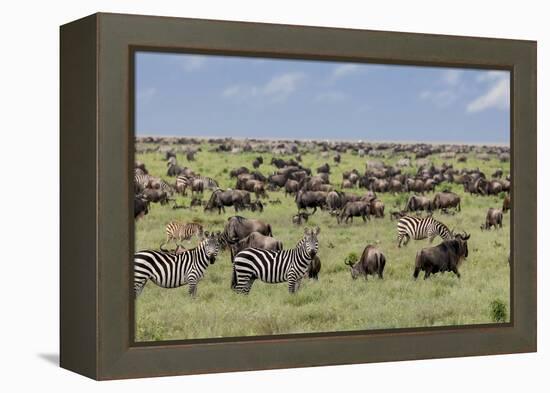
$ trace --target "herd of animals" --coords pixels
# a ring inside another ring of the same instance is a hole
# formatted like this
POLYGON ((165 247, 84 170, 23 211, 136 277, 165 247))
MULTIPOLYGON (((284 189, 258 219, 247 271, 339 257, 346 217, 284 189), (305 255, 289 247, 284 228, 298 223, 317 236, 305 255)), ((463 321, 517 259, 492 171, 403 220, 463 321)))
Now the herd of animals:
MULTIPOLYGON (((229 248, 232 267, 231 288, 238 293, 248 294, 255 280, 271 283, 287 283, 289 292, 296 293, 303 278, 318 279, 321 267, 318 236, 321 228, 304 228, 303 235, 294 248, 285 249, 281 241, 275 238, 270 223, 254 218, 244 218, 242 211, 261 212, 270 205, 282 202, 269 197, 270 192, 284 191, 285 197, 293 196, 297 212, 289 217, 289 225, 304 225, 317 210, 334 217, 338 225, 353 224, 353 217, 361 217, 363 221, 385 218, 385 204, 377 195, 387 193, 412 193, 403 208, 389 213, 390 219, 396 221, 398 247, 405 246, 411 240, 429 239, 430 243, 438 236, 443 240, 439 245, 422 249, 416 253, 413 275, 415 279, 424 271, 424 279, 437 272, 452 272, 460 279, 459 265, 468 255, 468 233, 457 233, 431 215, 435 211, 451 215, 461 213, 461 197, 450 190, 449 184, 461 184, 466 192, 480 197, 504 194, 502 207, 490 207, 481 226, 482 230, 502 228, 504 214, 510 210, 510 175, 498 168, 493 174, 485 174, 477 168, 456 170, 451 164, 433 165, 426 157, 437 154, 443 159, 467 163, 467 154, 475 153, 477 159, 486 160, 496 157, 505 164, 510 160, 509 148, 488 146, 409 144, 371 144, 360 142, 279 142, 252 140, 212 139, 207 141, 212 150, 221 154, 258 153, 250 165, 228 170, 226 175, 235 184, 234 188, 221 189, 217 179, 201 175, 190 168, 205 141, 183 138, 145 138, 138 141, 138 153, 154 152, 163 155, 167 168, 166 175, 172 182, 151 174, 143 163, 136 162, 134 177, 134 218, 138 220, 150 212, 151 204, 173 204, 173 208, 202 209, 206 212, 221 214, 229 206, 238 214, 229 218, 221 230, 207 232, 201 223, 172 221, 165 225, 166 240, 158 248, 136 252, 134 256, 134 290, 137 297, 148 280, 165 289, 188 285, 190 295, 195 296, 198 284, 209 265, 214 264, 221 249, 229 248), (366 159, 366 169, 352 168, 343 172, 341 181, 337 184, 330 181, 331 165, 327 162, 314 170, 302 165, 302 154, 314 151, 328 162, 331 157, 335 165, 342 165, 342 153, 350 152, 366 159), (391 166, 376 158, 398 153, 405 156, 391 166), (191 192, 190 206, 179 206, 175 197, 191 192), (196 237, 200 240, 196 247, 187 249, 180 243, 196 237), (179 166, 176 154, 184 155, 190 166, 179 166), (262 154, 274 156, 269 163, 264 162, 262 154), (164 249, 171 241, 177 245, 175 249, 164 249), (347 190, 362 191, 360 196, 347 190), (291 157, 283 160, 276 155, 291 157)), ((382 279, 387 258, 378 247, 368 244, 356 260, 348 260, 352 278, 375 275, 382 279)))

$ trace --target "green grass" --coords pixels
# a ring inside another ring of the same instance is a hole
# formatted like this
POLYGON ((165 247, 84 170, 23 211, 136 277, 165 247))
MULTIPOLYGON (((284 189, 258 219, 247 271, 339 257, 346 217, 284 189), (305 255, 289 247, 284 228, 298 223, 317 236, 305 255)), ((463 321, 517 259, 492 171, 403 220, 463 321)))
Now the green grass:
MULTIPOLYGON (((415 255, 418 250, 429 245, 428 241, 410 241, 407 247, 398 249, 396 239, 396 221, 390 221, 389 211, 403 206, 407 195, 379 194, 386 206, 386 218, 373 219, 365 225, 359 217, 350 225, 338 225, 335 218, 321 211, 310 217, 309 224, 321 226, 319 255, 322 265, 319 281, 303 280, 299 293, 290 295, 285 284, 267 284, 256 281, 249 296, 238 295, 230 289, 231 265, 227 251, 220 254, 215 264, 209 267, 204 278, 199 284, 197 297, 191 300, 185 287, 174 289, 162 289, 149 282, 136 302, 136 340, 147 341, 373 329, 476 324, 508 321, 510 273, 507 261, 509 250, 509 213, 505 215, 504 228, 500 230, 480 231, 487 209, 502 206, 502 197, 477 197, 464 194, 461 186, 444 184, 437 189, 450 188, 462 197, 462 212, 453 216, 434 214, 451 228, 472 233, 468 243, 470 255, 460 268, 462 277, 459 281, 452 273, 438 274, 425 281, 412 279, 415 255), (387 261, 383 280, 369 276, 368 282, 362 279, 353 280, 344 261, 352 252, 360 256, 366 244, 375 244, 385 254, 387 261)), ((164 227, 170 220, 201 221, 207 230, 222 230, 226 219, 235 214, 233 208, 227 208, 226 214, 204 213, 200 207, 193 211, 154 204, 148 215, 136 223, 136 249, 157 248, 164 239, 164 227)), ((210 153, 211 146, 204 144, 195 162, 188 163, 183 155, 178 155, 178 162, 219 181, 221 188, 234 187, 235 180, 228 177, 228 170, 243 165, 249 167, 257 153, 210 153)), ((258 218, 271 224, 275 236, 288 248, 294 247, 303 232, 303 227, 292 226, 291 217, 297 211, 293 198, 284 196, 284 192, 269 192, 270 199, 280 199, 283 203, 279 205, 267 204, 263 213, 243 212, 242 216, 258 218)), ((303 164, 313 169, 328 161, 331 167, 331 183, 340 186, 342 171, 354 168, 364 171, 366 161, 379 158, 361 158, 350 153, 342 154, 342 163, 337 166, 316 154, 303 154, 303 164)), ((165 178, 166 166, 161 153, 138 154, 137 160, 144 162, 151 173, 164 178, 172 183, 175 179, 165 178)), ((509 164, 493 159, 487 162, 476 160, 471 153, 466 163, 455 163, 455 167, 480 168, 489 176, 499 166, 509 173, 509 164)), ((259 169, 266 175, 272 173, 271 154, 262 154, 265 164, 259 169)), ((190 197, 178 197, 178 203, 189 205, 190 197)), ((391 165, 403 155, 383 159, 391 165)), ((443 162, 439 157, 429 157, 437 166, 443 162)), ((356 190, 351 192, 362 193, 366 190, 356 190)), ((196 245, 196 239, 187 245, 196 245)))

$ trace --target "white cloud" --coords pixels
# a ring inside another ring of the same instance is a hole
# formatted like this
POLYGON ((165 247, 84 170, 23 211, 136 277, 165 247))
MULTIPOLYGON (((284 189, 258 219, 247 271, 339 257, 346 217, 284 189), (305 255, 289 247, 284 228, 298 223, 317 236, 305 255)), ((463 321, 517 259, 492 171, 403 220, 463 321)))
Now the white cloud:
POLYGON ((455 86, 456 85, 460 82, 460 78, 463 71, 461 70, 450 69, 443 72, 442 76, 442 80, 447 84, 451 86, 455 86))
POLYGON ((359 65, 355 64, 344 64, 335 67, 332 73, 332 77, 335 78, 339 78, 347 76, 352 74, 356 72, 360 69, 359 65))
POLYGON ((138 91, 136 96, 138 101, 146 102, 152 99, 157 93, 157 89, 153 87, 149 87, 149 88, 142 89, 138 91))
POLYGON ((510 94, 510 87, 508 73, 501 74, 488 74, 480 82, 490 82, 485 93, 484 93, 473 100, 468 104, 466 109, 468 113, 474 113, 493 108, 503 110, 509 108, 510 94))
POLYGON ((282 101, 295 92, 299 83, 301 83, 306 76, 300 72, 290 72, 279 75, 273 77, 264 84, 260 86, 240 85, 235 85, 229 86, 222 91, 222 97, 227 98, 240 98, 265 97, 273 99, 275 101, 282 101))
POLYGON ((206 61, 206 57, 205 56, 197 55, 185 55, 182 59, 182 65, 184 70, 188 72, 194 71, 199 69, 203 67, 206 61))
POLYGON ((325 92, 317 94, 314 98, 315 103, 316 102, 340 102, 346 100, 348 97, 348 95, 344 93, 336 91, 328 91, 330 92, 325 92))
POLYGON ((455 102, 459 95, 452 89, 444 89, 442 90, 435 90, 437 91, 429 90, 424 90, 419 94, 419 98, 423 100, 429 100, 435 105, 439 107, 445 107, 449 106, 455 102))

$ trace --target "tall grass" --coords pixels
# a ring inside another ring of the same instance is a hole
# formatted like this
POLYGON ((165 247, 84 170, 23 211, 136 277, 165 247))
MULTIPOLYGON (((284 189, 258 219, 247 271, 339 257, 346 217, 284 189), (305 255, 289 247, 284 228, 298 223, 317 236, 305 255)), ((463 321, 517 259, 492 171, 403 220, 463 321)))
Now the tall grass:
MULTIPOLYGON (((319 255, 322 265, 319 281, 305 280, 296 296, 289 295, 286 285, 255 282, 249 297, 236 294, 230 289, 231 265, 228 251, 222 252, 214 265, 210 266, 199 285, 196 299, 189 298, 186 287, 174 289, 162 289, 149 282, 136 302, 136 340, 143 341, 315 332, 491 323, 508 321, 510 273, 507 261, 509 250, 509 214, 505 215, 504 229, 500 230, 480 231, 488 207, 501 207, 502 197, 482 197, 466 195, 459 185, 443 184, 439 189, 450 188, 462 197, 462 211, 454 216, 435 214, 436 218, 453 228, 471 233, 468 258, 460 268, 462 275, 460 281, 451 273, 437 274, 429 279, 414 281, 412 275, 416 251, 429 245, 428 241, 410 241, 407 247, 398 249, 396 239, 396 222, 390 220, 388 211, 403 207, 407 195, 379 194, 386 206, 386 217, 365 223, 359 218, 352 224, 337 225, 335 218, 321 211, 310 217, 308 225, 321 226, 319 255), (385 254, 387 261, 383 280, 375 278, 353 280, 344 261, 352 252, 360 256, 366 244, 375 244, 385 254)), ((227 208, 226 214, 204 213, 201 208, 173 210, 170 206, 153 205, 149 214, 136 223, 136 250, 151 248, 156 249, 164 239, 164 227, 170 220, 199 221, 209 230, 222 230, 226 219, 235 214, 232 208, 227 208)), ((235 180, 229 178, 228 170, 242 165, 249 167, 257 153, 210 153, 211 146, 204 144, 195 162, 188 163, 183 155, 178 155, 178 162, 219 181, 221 188, 234 187, 235 180)), ((280 199, 282 204, 267 204, 263 213, 242 212, 242 216, 264 220, 272 225, 274 236, 281 240, 286 248, 293 248, 303 233, 303 227, 294 226, 290 219, 297 209, 292 197, 285 197, 284 192, 269 192, 270 199, 280 199)), ((342 171, 356 168, 363 172, 367 159, 348 153, 342 155, 342 163, 338 166, 316 154, 303 154, 303 165, 316 168, 326 161, 331 165, 331 183, 340 185, 342 171)), ((166 178, 166 166, 160 153, 139 154, 136 159, 145 163, 152 174, 166 178)), ((478 161, 471 155, 466 163, 454 163, 456 167, 481 168, 488 176, 499 166, 509 173, 509 164, 503 164, 494 159, 488 162, 478 161)), ((272 173, 271 154, 262 154, 265 164, 259 169, 266 175, 272 173)), ((190 197, 178 196, 178 204, 189 205, 190 197)), ((402 155, 384 159, 387 164, 396 162, 402 155)), ((431 160, 437 165, 443 162, 437 156, 431 160)), ((196 245, 196 239, 187 245, 196 245)))

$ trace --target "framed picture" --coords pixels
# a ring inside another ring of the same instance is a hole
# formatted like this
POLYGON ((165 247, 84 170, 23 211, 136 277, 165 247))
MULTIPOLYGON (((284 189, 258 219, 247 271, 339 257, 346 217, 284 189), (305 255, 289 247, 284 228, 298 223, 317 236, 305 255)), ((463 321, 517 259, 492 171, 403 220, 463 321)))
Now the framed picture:
POLYGON ((94 379, 109 379, 527 352, 536 350, 536 42, 527 41, 202 20, 100 13, 61 26, 61 366, 94 379))

